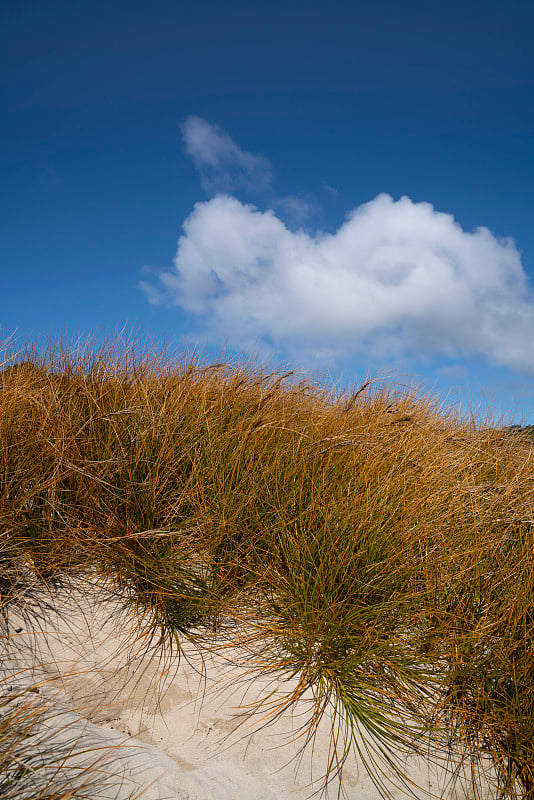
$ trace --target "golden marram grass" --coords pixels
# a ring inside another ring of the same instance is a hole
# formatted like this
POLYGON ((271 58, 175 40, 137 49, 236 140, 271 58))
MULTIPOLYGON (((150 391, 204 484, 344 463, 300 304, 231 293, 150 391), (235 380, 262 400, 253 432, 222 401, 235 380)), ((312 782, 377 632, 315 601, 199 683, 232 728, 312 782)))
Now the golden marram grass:
MULTIPOLYGON (((369 381, 351 394, 329 391, 319 384, 249 362, 204 364, 195 352, 179 357, 113 344, 73 351, 53 345, 44 355, 29 347, 24 357, 5 351, 0 386, 0 588, 3 604, 14 604, 37 582, 52 591, 66 578, 91 571, 110 582, 147 621, 153 649, 169 647, 178 658, 185 638, 206 649, 226 647, 248 653, 256 670, 297 679, 269 713, 275 716, 311 690, 314 698, 302 738, 309 743, 326 709, 333 710, 331 755, 324 767, 324 785, 342 770, 348 753, 355 746, 385 793, 378 760, 393 762, 393 751, 431 748, 437 758, 457 749, 472 762, 474 777, 479 760, 490 757, 496 771, 495 797, 534 799, 534 461, 528 438, 445 411, 430 397, 369 381)), ((0 752, 0 797, 4 769, 0 752)), ((4 760, 11 747, 3 738, 4 760)))

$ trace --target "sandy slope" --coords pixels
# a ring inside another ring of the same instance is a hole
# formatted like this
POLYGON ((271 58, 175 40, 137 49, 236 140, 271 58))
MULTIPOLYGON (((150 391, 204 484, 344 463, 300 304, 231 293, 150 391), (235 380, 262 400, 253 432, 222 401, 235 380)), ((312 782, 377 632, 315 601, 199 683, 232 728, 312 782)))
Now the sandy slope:
MULTIPOLYGON (((305 718, 306 704, 294 714, 287 712, 266 727, 261 714, 251 717, 245 706, 256 702, 260 696, 289 688, 281 679, 274 685, 264 677, 252 677, 245 669, 214 653, 202 659, 193 647, 185 645, 182 659, 155 657, 128 610, 103 587, 84 582, 63 590, 53 601, 43 593, 26 603, 25 612, 11 610, 5 623, 10 636, 4 642, 2 673, 4 689, 41 683, 39 697, 50 702, 49 718, 41 728, 41 750, 66 751, 76 739, 76 752, 90 747, 100 749, 69 758, 68 764, 82 767, 99 757, 99 771, 89 797, 121 800, 135 796, 142 789, 147 800, 303 800, 320 787, 329 752, 330 740, 328 720, 318 732, 314 748, 308 747, 299 761, 302 741, 295 738, 305 718)), ((418 788, 413 791, 420 798, 427 793, 459 799, 473 795, 468 781, 460 780, 451 785, 450 770, 434 767, 423 757, 411 756, 403 768, 418 788)), ((348 800, 373 800, 381 796, 356 756, 350 758, 344 772, 344 786, 348 800)), ((328 794, 336 798, 338 784, 334 780, 328 794)), ((395 797, 405 796, 402 791, 389 787, 395 797)))

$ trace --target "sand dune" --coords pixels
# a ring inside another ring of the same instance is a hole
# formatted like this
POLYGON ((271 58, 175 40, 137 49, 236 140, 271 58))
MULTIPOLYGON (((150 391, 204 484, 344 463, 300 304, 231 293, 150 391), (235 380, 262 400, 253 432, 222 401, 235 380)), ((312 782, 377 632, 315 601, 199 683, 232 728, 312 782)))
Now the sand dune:
MULTIPOLYGON (((215 652, 203 656, 186 641, 181 659, 156 657, 131 611, 103 586, 84 582, 62 589, 53 599, 42 592, 27 598, 24 610, 11 609, 7 615, 2 666, 3 687, 12 691, 39 684, 39 702, 47 702, 49 710, 39 729, 40 751, 65 752, 76 742, 75 753, 64 766, 73 772, 100 758, 89 797, 125 800, 142 791, 147 800, 303 800, 319 789, 330 751, 330 730, 328 718, 319 728, 314 746, 303 750, 299 730, 306 718, 307 701, 292 713, 287 711, 269 725, 261 712, 252 714, 249 707, 271 691, 273 700, 289 688, 289 682, 250 674, 246 666, 215 652)), ((431 760, 415 755, 401 759, 416 798, 431 795, 454 799, 474 796, 468 777, 460 775, 453 782, 451 766, 433 766, 431 760)), ((356 755, 350 756, 342 776, 347 800, 375 800, 381 795, 356 755)), ((406 796, 407 790, 388 785, 393 797, 406 796)), ((330 784, 328 796, 337 797, 339 786, 337 779, 330 784)), ((20 798, 32 797, 21 789, 20 798)))

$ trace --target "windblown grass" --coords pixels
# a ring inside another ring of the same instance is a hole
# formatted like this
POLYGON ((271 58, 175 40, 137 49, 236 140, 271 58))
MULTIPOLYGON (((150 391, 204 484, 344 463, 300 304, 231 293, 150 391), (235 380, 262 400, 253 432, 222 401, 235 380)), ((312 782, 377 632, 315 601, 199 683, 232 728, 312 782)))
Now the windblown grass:
POLYGON ((6 351, 0 382, 0 591, 7 603, 30 574, 51 586, 63 576, 92 569, 114 582, 142 612, 148 611, 155 640, 178 648, 185 635, 207 648, 222 640, 248 654, 257 669, 298 678, 296 687, 269 712, 275 715, 311 691, 315 700, 303 741, 310 741, 326 710, 333 710, 331 759, 324 765, 325 783, 342 768, 350 749, 356 747, 385 792, 377 757, 393 765, 395 751, 434 748, 435 757, 458 751, 474 764, 489 756, 499 777, 494 796, 534 799, 534 458, 529 438, 442 410, 433 398, 368 381, 351 394, 336 394, 312 382, 250 363, 205 365, 195 353, 176 359, 112 344, 75 353, 52 347, 45 356, 29 349, 22 358, 6 351))

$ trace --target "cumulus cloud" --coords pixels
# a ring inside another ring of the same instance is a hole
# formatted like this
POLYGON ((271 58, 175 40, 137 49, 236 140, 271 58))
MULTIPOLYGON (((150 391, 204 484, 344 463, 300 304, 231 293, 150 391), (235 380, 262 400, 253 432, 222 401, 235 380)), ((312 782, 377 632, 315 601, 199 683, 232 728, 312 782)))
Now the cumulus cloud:
POLYGON ((342 357, 364 353, 383 358, 406 355, 449 356, 481 354, 496 362, 534 375, 534 299, 513 240, 498 239, 485 227, 466 233, 451 215, 438 212, 428 203, 414 203, 406 196, 395 202, 389 195, 383 194, 354 210, 335 234, 295 232, 289 230, 273 211, 262 211, 223 194, 196 205, 184 224, 172 270, 161 272, 157 285, 141 284, 152 303, 171 302, 198 316, 199 322, 212 333, 240 344, 260 339, 292 351, 314 348, 342 357))
POLYGON ((233 192, 240 189, 259 192, 268 188, 271 182, 271 165, 268 159, 242 150, 227 132, 219 126, 212 124, 197 116, 189 116, 181 127, 186 152, 192 159, 200 174, 203 188, 209 192, 233 192))

